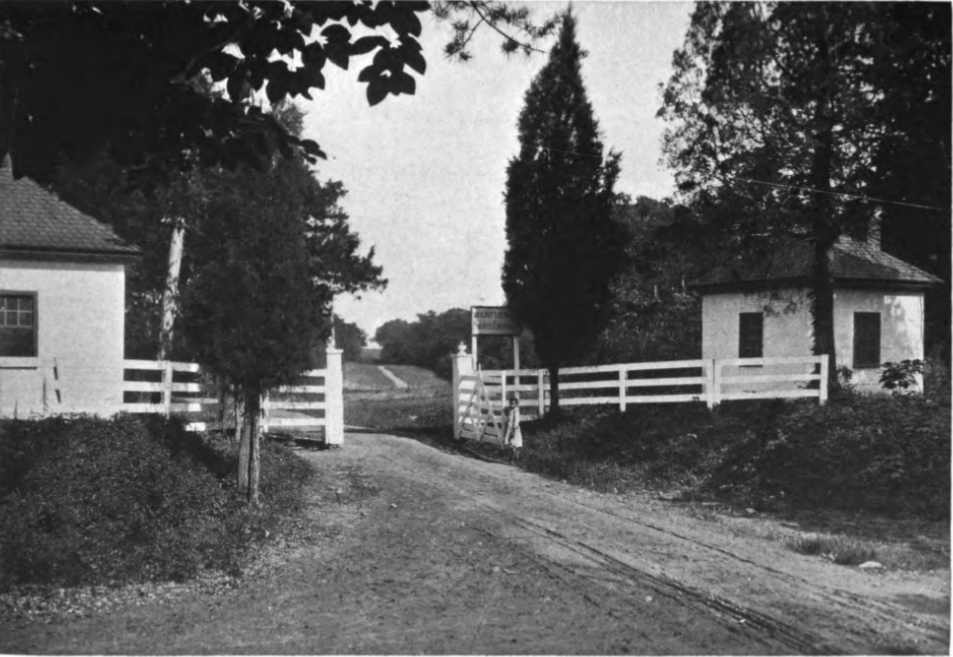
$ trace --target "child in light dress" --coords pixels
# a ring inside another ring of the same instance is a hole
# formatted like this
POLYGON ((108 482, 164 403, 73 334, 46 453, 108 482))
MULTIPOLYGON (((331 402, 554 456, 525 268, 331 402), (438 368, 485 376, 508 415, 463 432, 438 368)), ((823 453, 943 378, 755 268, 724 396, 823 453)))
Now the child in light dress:
POLYGON ((520 426, 519 400, 515 395, 509 398, 509 404, 504 411, 504 446, 510 447, 510 461, 518 460, 523 444, 520 426))

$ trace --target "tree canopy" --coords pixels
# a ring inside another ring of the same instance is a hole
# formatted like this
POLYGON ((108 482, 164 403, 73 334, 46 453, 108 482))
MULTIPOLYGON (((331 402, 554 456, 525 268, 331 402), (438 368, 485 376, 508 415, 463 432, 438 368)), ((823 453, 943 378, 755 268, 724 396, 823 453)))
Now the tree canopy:
MULTIPOLYGON (((904 201, 910 194, 884 184, 897 172, 913 165, 914 142, 926 147, 924 131, 903 118, 904 108, 933 99, 929 110, 921 109, 919 117, 941 122, 932 127, 946 131, 949 124, 949 7, 937 4, 867 3, 701 3, 695 7, 684 46, 673 55, 674 73, 664 89, 664 105, 659 113, 669 124, 664 146, 682 192, 723 236, 748 258, 777 249, 785 239, 803 239, 813 244, 812 302, 815 352, 835 356, 833 333, 833 288, 830 266, 831 247, 841 234, 863 236, 871 218, 884 207, 898 208, 877 195, 893 193, 893 201, 904 201), (907 74, 898 76, 894 69, 904 52, 922 48, 919 58, 929 66, 903 68, 907 74), (908 154, 901 159, 889 156, 899 148, 908 154)), ((935 177, 938 191, 924 198, 949 199, 949 175, 935 177)), ((943 152, 936 152, 934 161, 949 170, 949 142, 943 152)), ((936 216, 935 229, 949 231, 949 217, 936 216)))
MULTIPOLYGON (((298 96, 306 98, 325 87, 324 67, 328 62, 347 70, 356 58, 363 63, 356 80, 365 85, 368 102, 374 106, 390 95, 415 94, 417 76, 428 69, 418 41, 422 30, 420 14, 431 9, 427 1, 312 1, 212 0, 202 2, 111 0, 44 2, 12 0, 0 4, 0 154, 13 151, 16 173, 49 183, 58 164, 82 161, 108 147, 111 158, 131 172, 158 178, 189 168, 196 162, 233 168, 239 162, 259 164, 275 152, 299 151, 312 161, 324 155, 318 144, 285 130, 276 117, 247 100, 259 92, 273 105, 298 96), (208 79, 225 91, 213 96, 205 92, 208 79)), ((485 25, 502 34, 504 50, 526 47, 553 30, 553 19, 536 26, 526 10, 482 0, 437 3, 435 13, 452 25, 454 38, 446 53, 462 60, 469 57, 468 45, 478 27, 485 25)))
POLYGON ((18 170, 46 182, 57 160, 77 160, 107 145, 120 165, 165 172, 186 168, 189 156, 197 156, 206 165, 234 166, 238 161, 257 161, 277 150, 287 153, 295 147, 312 159, 323 154, 316 143, 290 135, 273 116, 246 101, 252 92, 264 92, 272 104, 297 95, 310 98, 311 90, 324 88, 323 68, 328 61, 347 70, 352 57, 374 54, 358 75, 373 105, 388 96, 415 92, 415 82, 409 71, 423 74, 427 68, 417 38, 422 31, 418 13, 428 9, 427 2, 308 2, 280 3, 251 0, 247 2, 4 2, 0 9, 0 151, 13 150, 18 170), (210 97, 195 83, 203 75, 224 86, 228 95, 210 97), (351 38, 365 27, 372 35, 351 38), (396 36, 393 40, 383 37, 385 28, 396 36))
POLYGON ((611 296, 608 286, 622 263, 622 235, 620 225, 612 220, 613 190, 620 168, 620 155, 612 152, 605 156, 598 125, 582 80, 581 62, 585 54, 575 39, 575 19, 570 10, 562 18, 560 33, 546 64, 531 83, 518 121, 520 152, 508 165, 505 196, 507 249, 504 261, 502 280, 509 307, 519 321, 533 332, 537 356, 550 371, 552 408, 558 410, 558 368, 584 352, 607 319, 611 296))

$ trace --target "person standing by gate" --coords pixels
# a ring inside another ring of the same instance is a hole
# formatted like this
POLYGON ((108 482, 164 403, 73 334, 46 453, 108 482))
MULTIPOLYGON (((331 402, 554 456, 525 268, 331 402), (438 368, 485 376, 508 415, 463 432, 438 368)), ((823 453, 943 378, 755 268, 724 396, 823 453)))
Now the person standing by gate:
POLYGON ((518 459, 523 445, 521 430, 520 428, 519 403, 518 397, 514 395, 510 397, 508 406, 504 412, 504 445, 510 447, 510 462, 514 461, 518 459))

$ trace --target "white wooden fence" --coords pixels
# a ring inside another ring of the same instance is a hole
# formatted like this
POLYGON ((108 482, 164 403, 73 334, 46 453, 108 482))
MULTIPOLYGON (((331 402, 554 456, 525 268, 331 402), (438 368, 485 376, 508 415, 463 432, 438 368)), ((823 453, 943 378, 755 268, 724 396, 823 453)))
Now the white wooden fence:
MULTIPOLYGON (((121 412, 142 414, 155 413, 167 416, 175 414, 186 415, 189 420, 188 429, 197 431, 234 425, 234 417, 229 417, 226 397, 204 369, 197 364, 166 361, 124 360, 125 372, 140 371, 159 372, 158 381, 123 380, 124 393, 148 393, 162 398, 157 402, 123 402, 121 412)), ((343 383, 341 350, 328 349, 327 368, 304 372, 300 385, 288 386, 267 393, 263 398, 261 424, 263 432, 286 428, 294 428, 301 431, 323 430, 325 442, 330 445, 343 444, 343 383)))
MULTIPOLYGON (((612 404, 624 412, 629 404, 699 402, 713 408, 726 400, 777 398, 817 398, 822 406, 827 400, 828 356, 808 356, 714 360, 707 359, 560 368, 560 404, 564 406, 612 404)), ((544 370, 496 370, 474 371, 471 356, 462 352, 454 357, 453 375, 455 436, 499 443, 501 438, 502 407, 510 397, 517 397, 521 413, 542 417, 549 405, 549 373, 544 370)))

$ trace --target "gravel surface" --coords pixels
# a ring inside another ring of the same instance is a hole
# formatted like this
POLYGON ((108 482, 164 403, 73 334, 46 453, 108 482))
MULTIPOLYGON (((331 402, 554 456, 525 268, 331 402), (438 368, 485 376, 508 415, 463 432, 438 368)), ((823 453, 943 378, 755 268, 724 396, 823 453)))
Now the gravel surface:
POLYGON ((270 543, 241 580, 210 576, 206 580, 164 589, 123 590, 112 602, 78 612, 12 613, 10 600, 0 600, 0 653, 193 654, 253 653, 632 654, 949 653, 950 572, 902 573, 837 566, 823 559, 796 554, 763 537, 756 518, 716 522, 694 518, 650 497, 601 495, 526 473, 512 466, 440 451, 411 439, 375 434, 349 434, 341 450, 301 453, 319 470, 308 511, 296 538, 270 543))

